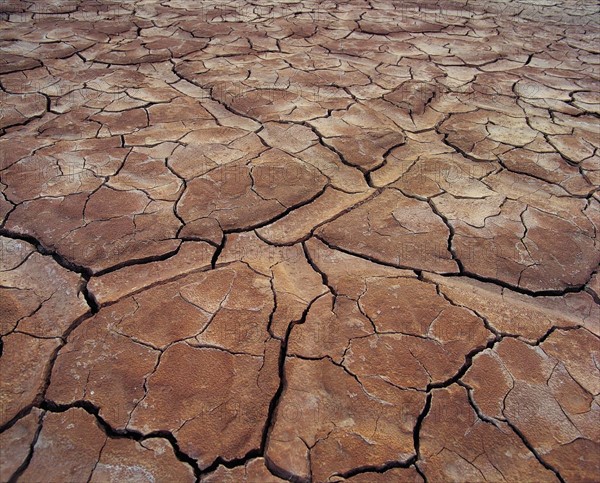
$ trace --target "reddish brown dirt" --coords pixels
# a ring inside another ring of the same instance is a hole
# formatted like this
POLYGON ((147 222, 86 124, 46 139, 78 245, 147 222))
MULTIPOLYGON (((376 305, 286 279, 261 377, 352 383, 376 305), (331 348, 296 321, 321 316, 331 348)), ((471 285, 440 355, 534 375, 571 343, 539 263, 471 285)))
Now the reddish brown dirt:
POLYGON ((312 1, 27 1, 5 0, 0 5, 0 337, 0 481, 303 482, 600 481, 600 193, 599 7, 592 1, 483 2, 312 1))

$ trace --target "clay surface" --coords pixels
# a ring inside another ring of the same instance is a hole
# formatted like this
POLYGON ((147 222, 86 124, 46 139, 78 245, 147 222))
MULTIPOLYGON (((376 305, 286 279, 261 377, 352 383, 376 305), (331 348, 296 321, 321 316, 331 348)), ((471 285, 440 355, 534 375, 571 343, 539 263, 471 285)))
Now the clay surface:
POLYGON ((514 482, 591 482, 600 480, 600 49, 600 10, 593 0, 538 1, 250 0, 2 0, 0 12, 0 481, 113 482, 299 483, 514 482))

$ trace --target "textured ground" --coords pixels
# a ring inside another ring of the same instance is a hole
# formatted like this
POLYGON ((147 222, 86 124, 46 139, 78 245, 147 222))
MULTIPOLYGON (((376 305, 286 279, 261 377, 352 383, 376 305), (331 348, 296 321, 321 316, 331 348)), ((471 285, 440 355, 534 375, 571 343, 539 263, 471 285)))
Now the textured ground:
POLYGON ((1 160, 0 379, 0 481, 92 481, 313 482, 514 481, 598 481, 600 477, 600 245, 599 20, 596 2, 538 0, 534 3, 350 1, 300 2, 90 1, 3 1, 0 5, 0 154, 1 160))

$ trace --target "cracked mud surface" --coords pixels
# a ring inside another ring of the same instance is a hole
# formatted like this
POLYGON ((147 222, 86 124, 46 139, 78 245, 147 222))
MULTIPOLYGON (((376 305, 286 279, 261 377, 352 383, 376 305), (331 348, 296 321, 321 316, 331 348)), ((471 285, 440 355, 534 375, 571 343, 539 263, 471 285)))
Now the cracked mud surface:
POLYGON ((0 337, 0 481, 106 481, 297 482, 598 481, 600 477, 600 127, 599 10, 593 1, 537 2, 251 1, 5 1, 0 6, 0 337))

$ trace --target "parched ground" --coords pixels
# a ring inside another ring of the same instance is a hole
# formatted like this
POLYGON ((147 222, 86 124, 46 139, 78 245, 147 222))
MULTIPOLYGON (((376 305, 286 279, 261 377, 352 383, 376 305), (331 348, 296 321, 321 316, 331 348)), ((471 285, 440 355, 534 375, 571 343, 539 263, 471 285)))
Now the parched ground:
POLYGON ((473 2, 329 1, 30 1, 2 0, 0 7, 0 210, 1 226, 0 313, 0 480, 29 482, 186 481, 247 483, 301 482, 600 481, 600 152, 600 41, 598 5, 593 1, 473 2))

